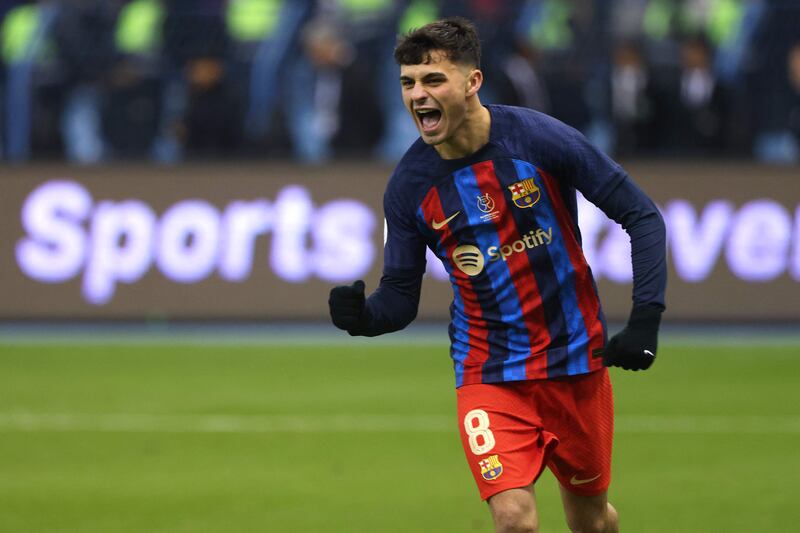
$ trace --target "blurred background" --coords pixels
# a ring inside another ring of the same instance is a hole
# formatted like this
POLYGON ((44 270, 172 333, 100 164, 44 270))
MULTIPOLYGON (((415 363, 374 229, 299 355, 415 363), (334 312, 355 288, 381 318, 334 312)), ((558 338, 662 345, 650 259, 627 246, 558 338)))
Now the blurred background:
MULTIPOLYGON (((484 102, 520 105, 544 111, 580 130, 597 146, 619 160, 662 209, 670 232, 669 321, 797 321, 800 317, 795 301, 800 265, 800 2, 784 0, 533 0, 525 1, 253 0, 3 0, 0 10, 0 186, 0 283, 7 297, 0 301, 0 319, 291 319, 326 320, 325 296, 330 285, 364 277, 372 287, 381 275, 382 191, 392 167, 418 135, 401 101, 393 50, 397 35, 443 16, 464 15, 476 21, 483 42, 484 102)), ((627 235, 584 200, 580 220, 585 248, 610 319, 624 320, 630 307, 630 271, 627 235)), ((451 293, 441 264, 431 255, 420 318, 446 320, 451 293)))
MULTIPOLYGON (((612 369, 617 417, 611 497, 628 532, 796 531, 800 518, 796 488, 800 480, 800 116, 800 0, 317 0, 0 0, 0 530, 69 533, 259 531, 490 532, 492 520, 479 500, 459 443, 446 324, 452 292, 441 263, 430 255, 418 321, 404 331, 374 339, 352 339, 329 324, 327 301, 330 286, 363 278, 371 291, 381 277, 383 234, 382 194, 393 165, 418 135, 402 104, 392 51, 397 34, 447 15, 464 15, 476 21, 484 44, 482 101, 518 105, 547 112, 583 132, 597 146, 615 157, 661 208, 668 230, 668 303, 655 366, 643 374, 612 369)), ((628 234, 579 197, 581 236, 613 334, 620 329, 632 306, 628 234)), ((556 481, 545 472, 536 489, 543 531, 566 532, 556 481)))
POLYGON ((346 157, 395 162, 417 135, 402 110, 392 52, 397 34, 447 15, 464 15, 477 22, 484 47, 484 102, 520 105, 542 110, 581 130, 603 150, 621 157, 665 157, 740 158, 775 163, 796 163, 800 157, 800 4, 791 0, 475 0, 471 1, 313 0, 3 0, 0 10, 2 160, 13 162, 53 160, 92 164, 123 160, 144 160, 170 164, 193 159, 275 158, 313 164, 346 157))

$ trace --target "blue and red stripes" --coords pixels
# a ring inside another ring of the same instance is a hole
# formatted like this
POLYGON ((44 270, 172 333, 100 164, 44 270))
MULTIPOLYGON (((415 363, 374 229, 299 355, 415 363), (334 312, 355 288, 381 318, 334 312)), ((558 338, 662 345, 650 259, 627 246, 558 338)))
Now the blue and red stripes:
POLYGON ((542 179, 550 199, 552 208, 562 229, 562 235, 574 276, 574 286, 579 308, 584 321, 584 327, 588 337, 588 345, 586 355, 586 365, 581 368, 588 367, 589 372, 602 368, 602 358, 592 356, 594 352, 603 348, 605 343, 605 329, 600 312, 600 304, 589 266, 585 259, 577 237, 573 223, 567 215, 568 211, 560 190, 558 183, 552 176, 541 170, 537 170, 542 179))
POLYGON ((518 224, 525 224, 526 220, 532 220, 535 226, 544 229, 551 235, 552 239, 549 245, 529 251, 529 255, 535 253, 533 273, 546 288, 544 296, 549 326, 554 337, 553 343, 548 349, 548 377, 579 374, 588 371, 584 367, 583 348, 587 343, 586 332, 572 281, 572 268, 564 243, 564 230, 554 212, 549 193, 545 190, 534 166, 521 161, 513 160, 513 170, 516 181, 532 178, 539 189, 540 198, 531 208, 515 208, 510 212, 518 224), (542 248, 546 249, 546 253, 542 253, 542 248))
POLYGON ((482 162, 459 170, 429 190, 418 211, 421 221, 435 232, 437 253, 447 263, 454 289, 451 330, 452 350, 457 385, 537 379, 585 373, 600 367, 601 361, 591 357, 592 351, 602 347, 604 333, 596 291, 577 239, 572 221, 556 181, 527 162, 505 159, 482 162), (531 208, 522 208, 513 203, 508 187, 519 181, 533 178, 542 196, 531 208), (452 258, 457 247, 466 244, 477 247, 483 255, 484 268, 470 277, 452 258), (530 236, 540 230, 548 235, 547 243, 532 240, 530 236), (512 253, 498 255, 496 251, 514 244, 512 253))
MULTIPOLYGON (((467 331, 466 340, 466 352, 463 347, 452 355, 456 361, 456 382, 457 386, 482 382, 481 370, 483 363, 489 358, 488 330, 483 311, 471 286, 471 278, 452 263, 448 268, 454 285, 454 300, 453 325, 457 332, 467 331), (458 367, 462 368, 459 376, 458 367)), ((443 221, 461 208, 460 207, 445 214, 438 188, 433 186, 423 201, 421 209, 426 221, 443 221)), ((451 262, 458 243, 448 224, 440 230, 439 244, 451 262)))
MULTIPOLYGON (((517 356, 515 360, 524 360, 524 365, 516 365, 518 374, 522 370, 525 379, 537 379, 547 377, 547 359, 536 354, 543 354, 552 341, 537 280, 528 276, 532 266, 528 257, 520 254, 512 254, 505 261, 499 260, 488 263, 496 266, 493 278, 510 292, 513 288, 514 294, 509 293, 508 298, 521 318, 508 323, 523 323, 528 339, 527 353, 517 356)), ((487 161, 474 165, 471 169, 477 187, 481 194, 489 194, 493 198, 496 210, 501 214, 493 222, 496 240, 492 244, 499 247, 506 243, 514 242, 521 239, 517 224, 508 219, 509 208, 492 162, 487 161)))

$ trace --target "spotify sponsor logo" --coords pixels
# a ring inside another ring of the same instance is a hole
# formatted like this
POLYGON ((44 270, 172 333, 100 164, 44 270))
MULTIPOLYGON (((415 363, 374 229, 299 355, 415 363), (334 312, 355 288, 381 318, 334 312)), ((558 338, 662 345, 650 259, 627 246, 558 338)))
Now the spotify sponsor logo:
POLYGON ((484 256, 480 249, 473 245, 459 245, 454 251, 452 256, 454 264, 463 272, 470 276, 476 276, 483 270, 485 262, 484 256))
MULTIPOLYGON (((543 245, 549 245, 553 238, 552 227, 545 230, 541 228, 529 232, 520 239, 510 244, 489 247, 486 252, 490 262, 501 260, 507 261, 509 256, 543 245)), ((477 246, 465 244, 457 247, 454 251, 452 257, 454 263, 461 271, 470 276, 475 276, 481 273, 487 261, 484 254, 477 246)))

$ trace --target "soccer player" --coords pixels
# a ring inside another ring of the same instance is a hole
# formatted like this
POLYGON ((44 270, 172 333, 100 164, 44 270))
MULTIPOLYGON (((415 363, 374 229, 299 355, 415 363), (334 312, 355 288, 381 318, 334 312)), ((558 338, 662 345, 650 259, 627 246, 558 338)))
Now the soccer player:
POLYGON ((396 48, 403 99, 421 135, 396 167, 383 197, 387 228, 383 275, 377 290, 365 299, 363 281, 331 289, 329 303, 333 324, 353 335, 373 336, 405 328, 416 316, 424 271, 426 246, 436 253, 448 270, 454 293, 449 332, 456 380, 459 426, 466 457, 482 497, 489 505, 497 532, 537 531, 538 521, 533 484, 547 466, 559 481, 567 523, 573 531, 618 531, 618 513, 607 500, 613 428, 613 400, 607 365, 636 370, 648 368, 654 361, 665 287, 665 227, 657 209, 620 166, 591 146, 580 133, 552 118, 532 110, 498 105, 482 106, 478 94, 482 81, 479 40, 473 24, 463 18, 448 18, 405 34, 396 48), (606 327, 592 275, 582 253, 576 210, 576 189, 626 229, 632 241, 633 307, 626 327, 606 343, 606 327))

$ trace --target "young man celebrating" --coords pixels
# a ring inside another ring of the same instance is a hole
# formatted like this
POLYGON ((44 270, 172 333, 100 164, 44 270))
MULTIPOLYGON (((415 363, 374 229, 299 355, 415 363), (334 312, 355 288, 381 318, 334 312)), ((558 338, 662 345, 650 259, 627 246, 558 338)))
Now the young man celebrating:
POLYGON ((421 135, 400 161, 388 184, 383 202, 388 229, 381 286, 365 300, 363 281, 332 289, 329 302, 333 324, 353 335, 373 336, 402 329, 416 317, 427 245, 448 269, 454 293, 449 332, 456 379, 459 424, 466 457, 483 499, 488 500, 497 532, 537 531, 538 523, 533 484, 547 465, 559 481, 567 521, 573 532, 617 532, 618 514, 607 500, 613 429, 613 399, 606 365, 633 370, 647 369, 654 361, 665 286, 665 229, 658 210, 618 165, 590 145, 581 134, 552 118, 529 109, 481 105, 478 94, 482 81, 479 41, 473 25, 465 19, 453 18, 431 23, 404 36, 395 50, 404 101, 421 135), (634 280, 633 307, 627 326, 607 343, 605 324, 591 272, 583 256, 577 220, 576 189, 626 229, 631 238, 634 280))

